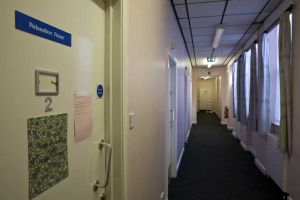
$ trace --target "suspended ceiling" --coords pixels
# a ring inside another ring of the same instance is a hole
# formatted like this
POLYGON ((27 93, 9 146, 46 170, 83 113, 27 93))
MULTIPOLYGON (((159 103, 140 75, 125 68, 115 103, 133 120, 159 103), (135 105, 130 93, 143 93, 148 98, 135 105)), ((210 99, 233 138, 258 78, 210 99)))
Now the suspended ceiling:
POLYGON ((215 66, 225 66, 237 52, 248 40, 259 27, 262 23, 283 0, 171 0, 178 22, 184 38, 191 62, 193 67, 207 67, 207 57, 215 57, 216 61, 215 66), (225 31, 218 48, 214 49, 212 46, 217 26, 221 24, 224 26, 225 31))

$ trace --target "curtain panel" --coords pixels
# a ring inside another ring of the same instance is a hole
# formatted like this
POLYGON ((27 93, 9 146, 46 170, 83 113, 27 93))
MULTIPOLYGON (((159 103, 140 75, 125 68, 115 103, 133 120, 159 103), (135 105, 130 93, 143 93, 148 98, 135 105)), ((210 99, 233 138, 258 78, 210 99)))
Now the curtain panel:
POLYGON ((231 67, 232 71, 232 103, 233 113, 233 117, 236 118, 236 114, 235 103, 235 85, 236 87, 235 79, 236 81, 235 76, 236 73, 234 72, 237 70, 235 66, 237 66, 233 63, 231 67))
POLYGON ((268 63, 269 58, 269 54, 268 43, 267 34, 263 34, 261 38, 259 39, 258 48, 258 102, 258 131, 262 136, 266 136, 270 131, 271 127, 270 112, 270 76, 269 61, 268 63))
POLYGON ((239 58, 238 63, 238 78, 239 82, 237 83, 239 88, 238 91, 238 121, 239 121, 244 125, 248 124, 247 123, 246 108, 246 92, 245 85, 246 87, 245 78, 246 74, 245 65, 245 56, 244 54, 239 58))
POLYGON ((236 83, 237 97, 236 101, 237 99, 237 109, 236 111, 237 119, 240 123, 241 119, 241 101, 240 97, 241 91, 241 63, 242 61, 241 56, 238 60, 237 70, 236 77, 237 75, 236 83))
POLYGON ((258 93, 257 78, 258 80, 257 73, 257 57, 256 44, 252 44, 251 49, 251 56, 250 71, 251 69, 250 76, 250 94, 249 107, 248 126, 247 124, 248 129, 250 132, 257 131, 258 129, 258 124, 257 126, 258 120, 258 93))
POLYGON ((291 87, 291 83, 292 85, 291 79, 292 75, 291 74, 291 48, 292 44, 291 31, 291 27, 289 17, 290 12, 286 12, 281 15, 280 20, 279 43, 279 54, 280 76, 280 91, 281 105, 280 109, 281 111, 280 128, 279 145, 280 149, 286 152, 290 155, 292 154, 292 101, 291 94, 292 96, 291 87))

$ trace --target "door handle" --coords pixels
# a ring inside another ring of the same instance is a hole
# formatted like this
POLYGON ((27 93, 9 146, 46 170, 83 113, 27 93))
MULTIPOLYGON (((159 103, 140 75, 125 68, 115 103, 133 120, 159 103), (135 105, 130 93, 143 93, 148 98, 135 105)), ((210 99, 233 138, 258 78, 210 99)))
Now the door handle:
POLYGON ((96 192, 99 188, 103 188, 107 187, 108 183, 109 183, 110 173, 111 164, 112 154, 112 148, 111 144, 104 142, 103 138, 99 143, 99 149, 101 152, 104 148, 105 146, 108 150, 108 160, 106 168, 106 173, 105 180, 103 184, 102 183, 101 185, 99 180, 96 180, 96 182, 94 184, 93 190, 96 192))

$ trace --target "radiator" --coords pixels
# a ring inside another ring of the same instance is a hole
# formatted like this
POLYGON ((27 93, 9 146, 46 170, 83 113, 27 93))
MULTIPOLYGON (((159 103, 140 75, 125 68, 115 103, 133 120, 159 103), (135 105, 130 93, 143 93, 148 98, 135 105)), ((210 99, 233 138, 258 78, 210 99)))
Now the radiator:
POLYGON ((285 154, 279 149, 278 144, 278 138, 277 136, 272 134, 268 134, 267 138, 266 153, 266 167, 267 173, 274 181, 283 191, 286 191, 286 186, 287 186, 286 182, 287 174, 286 172, 287 168, 287 158, 285 154))

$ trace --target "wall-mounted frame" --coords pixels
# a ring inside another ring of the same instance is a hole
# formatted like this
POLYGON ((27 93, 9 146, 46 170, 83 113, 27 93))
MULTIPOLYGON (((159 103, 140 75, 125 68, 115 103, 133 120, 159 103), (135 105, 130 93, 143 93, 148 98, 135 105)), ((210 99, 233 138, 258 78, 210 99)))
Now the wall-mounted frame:
POLYGON ((35 70, 35 94, 38 96, 57 96, 59 93, 59 73, 55 72, 51 72, 42 70, 35 70))

